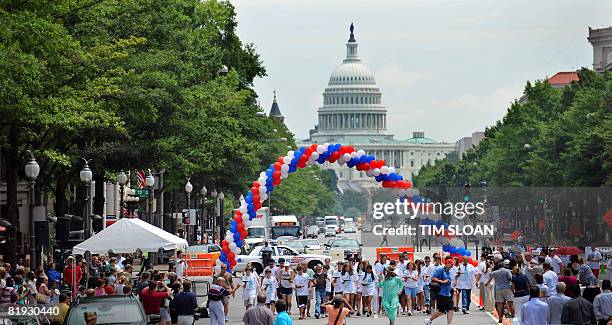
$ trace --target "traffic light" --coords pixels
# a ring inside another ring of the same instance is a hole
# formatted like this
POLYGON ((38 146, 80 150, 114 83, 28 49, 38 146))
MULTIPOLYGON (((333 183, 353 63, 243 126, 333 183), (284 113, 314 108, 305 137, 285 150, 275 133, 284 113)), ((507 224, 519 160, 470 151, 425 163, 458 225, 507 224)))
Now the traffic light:
POLYGON ((182 220, 184 225, 189 225, 190 223, 190 218, 189 213, 188 211, 184 211, 183 213, 182 211, 182 220))
POLYGON ((471 187, 468 181, 465 181, 464 188, 464 202, 466 202, 470 201, 470 187, 471 187))

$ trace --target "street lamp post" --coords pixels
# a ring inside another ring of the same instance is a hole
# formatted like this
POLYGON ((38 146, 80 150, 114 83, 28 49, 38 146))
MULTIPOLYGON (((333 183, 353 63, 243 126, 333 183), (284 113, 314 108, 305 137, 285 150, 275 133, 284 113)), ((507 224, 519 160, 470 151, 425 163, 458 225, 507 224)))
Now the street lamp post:
MULTIPOLYGON (((190 205, 191 195, 191 194, 193 190, 193 186, 190 182, 190 178, 187 178, 187 182, 185 186, 185 191, 187 195, 187 212, 189 219, 190 223, 191 223, 190 205)), ((189 232, 190 224, 186 226, 185 231, 185 238, 189 243, 189 232)))
POLYGON ((119 216, 117 220, 123 217, 124 211, 124 187, 127 183, 127 175, 122 170, 117 176, 117 181, 120 187, 120 205, 119 216))
MULTIPOLYGON (((201 215, 200 224, 202 241, 204 244, 204 237, 208 235, 207 234, 205 230, 206 226, 205 219, 205 207, 207 190, 205 186, 204 185, 200 191, 201 197, 201 215)), ((208 242, 208 240, 205 241, 208 242)))
POLYGON ((219 234, 219 239, 223 238, 225 236, 224 221, 224 193, 220 192, 218 197, 219 199, 219 218, 220 216, 219 225, 219 229, 220 227, 219 234))
POLYGON ((34 192, 36 180, 40 172, 40 168, 34 157, 32 153, 28 151, 29 155, 30 155, 28 163, 25 166, 25 173, 29 181, 29 206, 30 228, 30 257, 32 269, 36 269, 37 265, 35 238, 34 208, 35 193, 34 192))
POLYGON ((90 206, 91 194, 90 196, 92 177, 93 177, 92 172, 88 165, 89 161, 82 157, 85 163, 82 170, 80 172, 80 180, 84 183, 86 191, 86 203, 84 215, 84 240, 86 240, 90 237, 91 233, 91 229, 90 206))
POLYGON ((218 194, 215 188, 213 190, 211 193, 212 199, 213 197, 213 211, 211 221, 211 232, 213 236, 213 243, 214 241, 215 228, 216 224, 215 219, 217 218, 218 208, 217 204, 218 202, 217 200, 218 194))
POLYGON ((148 171, 148 175, 146 176, 145 183, 149 191, 147 198, 147 200, 148 220, 150 224, 154 224, 153 211, 153 187, 155 183, 155 179, 151 173, 151 172, 150 168, 148 171))

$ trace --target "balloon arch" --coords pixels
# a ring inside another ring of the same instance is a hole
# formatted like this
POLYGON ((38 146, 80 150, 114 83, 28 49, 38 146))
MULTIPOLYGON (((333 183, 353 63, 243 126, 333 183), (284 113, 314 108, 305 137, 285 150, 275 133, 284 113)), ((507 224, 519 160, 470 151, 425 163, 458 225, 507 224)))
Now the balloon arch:
POLYGON ((356 151, 354 147, 326 143, 322 145, 316 144, 306 147, 301 147, 294 151, 288 151, 287 155, 279 157, 277 162, 271 164, 267 170, 260 173, 260 177, 252 185, 249 191, 240 202, 240 208, 236 210, 229 229, 222 243, 222 250, 216 264, 219 266, 224 263, 230 271, 236 264, 236 255, 240 254, 244 241, 247 236, 247 228, 252 224, 252 219, 256 217, 256 211, 261 208, 263 203, 274 189, 285 179, 299 168, 327 162, 341 164, 351 168, 355 167, 359 171, 365 171, 367 176, 374 177, 376 181, 382 183, 383 188, 393 188, 397 190, 399 196, 403 197, 412 186, 411 182, 404 180, 403 176, 399 175, 392 166, 387 166, 384 160, 377 160, 373 155, 366 155, 364 150, 356 151))

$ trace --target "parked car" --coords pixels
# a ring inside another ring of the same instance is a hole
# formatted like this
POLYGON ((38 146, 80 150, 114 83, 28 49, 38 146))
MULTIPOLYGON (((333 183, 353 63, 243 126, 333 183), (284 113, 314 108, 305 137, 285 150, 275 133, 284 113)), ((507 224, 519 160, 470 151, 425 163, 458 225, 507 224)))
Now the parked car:
POLYGON ((294 249, 299 252, 308 253, 308 251, 313 250, 321 250, 321 246, 317 239, 304 239, 302 240, 295 240, 284 242, 283 244, 288 246, 294 249))
POLYGON ((332 237, 336 235, 337 233, 336 226, 331 225, 327 225, 325 228, 325 237, 332 237))
MULTIPOLYGON (((289 261, 292 267, 296 266, 299 263, 306 261, 309 268, 314 269, 315 265, 323 264, 326 258, 331 258, 330 256, 315 254, 301 254, 294 249, 286 245, 279 245, 273 244, 269 246, 273 252, 272 257, 278 264, 278 259, 282 257, 285 261, 289 261)), ((232 270, 234 272, 244 272, 247 263, 251 263, 252 267, 258 274, 262 274, 264 266, 261 252, 263 244, 252 249, 248 255, 239 255, 235 258, 237 263, 232 270)))
POLYGON ((345 238, 335 238, 337 239, 332 239, 325 245, 326 251, 337 250, 343 250, 345 259, 346 260, 352 257, 357 261, 360 261, 362 257, 362 244, 355 239, 345 238))
POLYGON ((71 305, 65 319, 65 325, 102 324, 119 324, 144 325, 149 324, 143 308, 137 297, 130 295, 105 295, 107 296, 87 297, 82 297, 75 300, 71 305), (95 321, 90 321, 95 318, 95 321))

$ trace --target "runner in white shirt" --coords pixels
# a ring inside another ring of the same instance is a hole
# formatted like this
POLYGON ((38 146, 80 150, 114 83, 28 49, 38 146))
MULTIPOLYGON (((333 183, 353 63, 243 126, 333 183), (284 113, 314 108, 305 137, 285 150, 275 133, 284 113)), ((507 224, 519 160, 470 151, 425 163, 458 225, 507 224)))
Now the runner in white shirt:
POLYGON ((247 309, 255 305, 255 302, 257 295, 258 277, 253 273, 251 267, 245 268, 245 273, 242 278, 243 298, 245 309, 247 309))
POLYGON ((412 316, 413 306, 416 302, 417 287, 418 277, 418 272, 414 263, 409 261, 403 275, 404 285, 405 301, 403 305, 405 312, 407 308, 407 315, 412 316))
POLYGON ((303 267, 300 265, 298 265, 297 270, 297 274, 295 277, 294 282, 296 290, 297 300, 298 307, 300 312, 300 316, 299 319, 305 319, 306 309, 306 305, 308 300, 308 296, 309 288, 311 281, 310 277, 305 273, 303 271, 303 267))
POLYGON ((554 272, 559 275, 561 271, 563 264, 563 262, 561 258, 556 254, 554 250, 552 250, 549 257, 550 259, 550 263, 554 272))
POLYGON ((276 277, 272 276, 272 270, 268 267, 264 272, 265 276, 262 280, 261 286, 261 290, 266 293, 266 305, 270 308, 273 313, 275 312, 275 303, 277 299, 277 295, 278 281, 276 277))
POLYGON ((473 287, 475 279, 476 272, 476 268, 472 265, 468 263, 469 259, 466 255, 463 258, 463 263, 457 266, 457 288, 460 292, 462 301, 462 312, 465 314, 469 314, 469 310, 471 299, 471 291, 473 287))
POLYGON ((595 245, 592 245, 590 251, 587 255, 587 264, 591 269, 595 277, 595 279, 598 279, 599 275, 600 267, 600 263, 602 259, 602 254, 597 250, 595 245))

